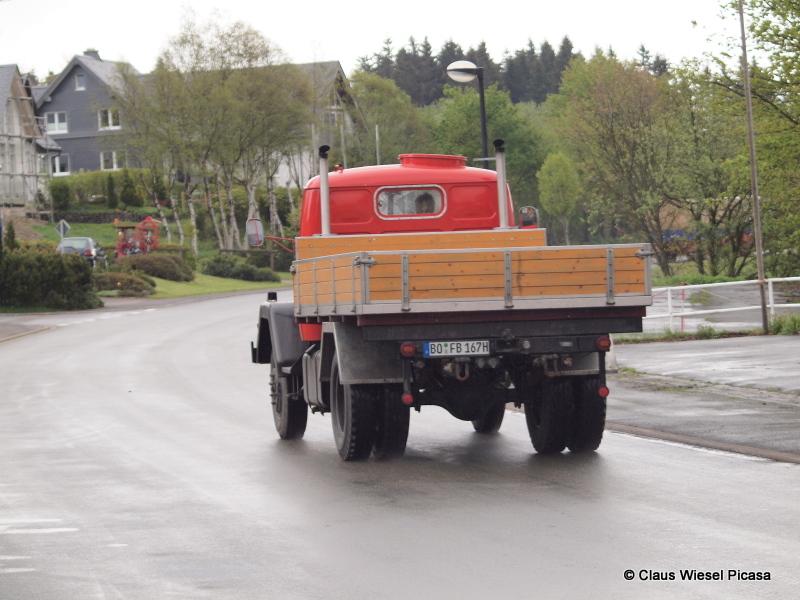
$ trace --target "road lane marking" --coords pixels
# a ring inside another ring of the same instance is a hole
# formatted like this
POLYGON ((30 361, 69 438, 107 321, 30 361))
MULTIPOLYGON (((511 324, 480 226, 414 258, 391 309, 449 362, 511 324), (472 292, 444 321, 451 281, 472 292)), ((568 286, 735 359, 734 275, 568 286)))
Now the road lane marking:
POLYGON ((42 534, 65 533, 76 532, 80 530, 77 528, 66 527, 62 528, 24 528, 20 529, 10 528, 4 530, 0 530, 0 535, 15 535, 20 534, 24 535, 29 534, 42 534))
POLYGON ((4 555, 0 555, 0 561, 5 561, 24 560, 28 560, 32 557, 28 556, 24 556, 4 555))
POLYGON ((34 568, 0 568, 0 574, 4 574, 25 573, 34 572, 37 570, 34 568))
POLYGON ((63 519, 55 518, 26 518, 4 519, 0 518, 0 526, 5 525, 13 525, 35 523, 61 523, 63 519))

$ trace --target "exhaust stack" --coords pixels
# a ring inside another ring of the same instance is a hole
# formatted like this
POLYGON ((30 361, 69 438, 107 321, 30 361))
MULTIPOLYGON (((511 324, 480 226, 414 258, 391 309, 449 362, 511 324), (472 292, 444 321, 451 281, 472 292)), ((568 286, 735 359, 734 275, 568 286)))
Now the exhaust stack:
POLYGON ((331 148, 326 145, 319 146, 319 166, 320 188, 321 235, 325 236, 331 235, 330 226, 330 192, 328 176, 328 152, 331 148))
POLYGON ((496 163, 498 202, 499 228, 504 229, 509 228, 509 224, 507 200, 506 168, 505 157, 504 140, 500 139, 496 139, 493 143, 496 151, 496 163))

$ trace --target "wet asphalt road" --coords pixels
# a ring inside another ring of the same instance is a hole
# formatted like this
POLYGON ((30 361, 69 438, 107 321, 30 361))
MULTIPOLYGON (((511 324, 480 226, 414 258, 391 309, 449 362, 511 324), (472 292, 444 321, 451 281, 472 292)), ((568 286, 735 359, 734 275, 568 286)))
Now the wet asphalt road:
POLYGON ((265 396, 267 368, 249 364, 248 342, 253 333, 259 297, 243 296, 151 310, 48 317, 51 325, 76 323, 0 344, 0 599, 145 598, 793 598, 800 589, 800 467, 607 432, 599 454, 542 458, 533 454, 521 414, 509 413, 499 436, 481 437, 468 425, 433 407, 413 416, 407 457, 391 463, 341 463, 334 449, 328 417, 312 416, 304 442, 282 443, 275 438, 265 396), (639 571, 676 572, 680 569, 770 571, 771 581, 639 581, 639 571), (624 580, 625 569, 635 570, 635 581, 624 580))

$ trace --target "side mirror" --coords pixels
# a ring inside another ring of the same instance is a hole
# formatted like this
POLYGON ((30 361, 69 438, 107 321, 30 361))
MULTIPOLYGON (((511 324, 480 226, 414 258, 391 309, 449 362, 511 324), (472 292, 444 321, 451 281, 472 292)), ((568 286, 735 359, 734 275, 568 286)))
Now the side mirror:
POLYGON ((530 227, 537 227, 539 223, 539 214, 537 209, 532 206, 524 206, 519 209, 519 227, 523 228, 530 227))
POLYGON ((263 224, 260 219, 256 218, 247 219, 246 226, 246 235, 249 247, 261 247, 264 243, 264 229, 263 224))

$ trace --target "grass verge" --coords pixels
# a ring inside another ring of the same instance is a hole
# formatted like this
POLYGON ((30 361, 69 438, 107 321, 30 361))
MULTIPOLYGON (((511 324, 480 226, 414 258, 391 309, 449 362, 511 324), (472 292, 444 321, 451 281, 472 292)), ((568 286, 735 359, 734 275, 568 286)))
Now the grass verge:
POLYGON ((658 342, 717 339, 759 335, 763 335, 762 329, 756 329, 736 331, 719 330, 709 326, 701 326, 694 332, 677 332, 665 329, 664 331, 656 333, 644 333, 617 335, 613 336, 614 344, 634 344, 658 342))
POLYGON ((283 280, 277 283, 257 282, 251 282, 207 275, 197 272, 194 280, 190 282, 176 282, 158 278, 153 278, 156 282, 156 292, 149 298, 156 299, 166 299, 223 293, 246 291, 257 291, 288 286, 289 273, 279 273, 283 280))

